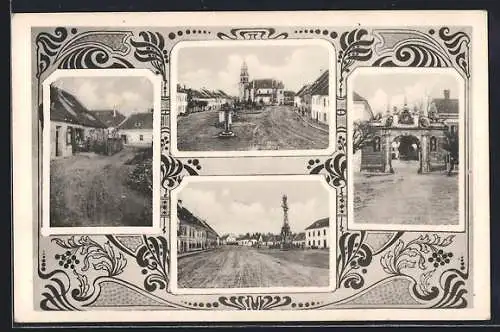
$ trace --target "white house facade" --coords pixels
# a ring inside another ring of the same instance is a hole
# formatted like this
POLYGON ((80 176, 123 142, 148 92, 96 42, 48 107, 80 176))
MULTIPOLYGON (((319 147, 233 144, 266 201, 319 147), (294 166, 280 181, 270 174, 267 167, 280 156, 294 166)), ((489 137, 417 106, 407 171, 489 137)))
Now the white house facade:
POLYGON ((309 248, 329 248, 330 242, 329 222, 329 218, 324 218, 316 221, 305 229, 305 246, 309 248))

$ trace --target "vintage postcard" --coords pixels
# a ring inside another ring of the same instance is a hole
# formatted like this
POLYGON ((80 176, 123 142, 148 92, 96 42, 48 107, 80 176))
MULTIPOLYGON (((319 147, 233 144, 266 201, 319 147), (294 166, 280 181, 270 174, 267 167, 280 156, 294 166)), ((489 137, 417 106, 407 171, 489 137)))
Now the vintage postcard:
POLYGON ((489 191, 487 15, 480 11, 447 11, 343 12, 311 12, 19 14, 13 16, 13 81, 14 271, 14 320, 19 323, 253 321, 481 320, 490 318, 489 269, 489 191))

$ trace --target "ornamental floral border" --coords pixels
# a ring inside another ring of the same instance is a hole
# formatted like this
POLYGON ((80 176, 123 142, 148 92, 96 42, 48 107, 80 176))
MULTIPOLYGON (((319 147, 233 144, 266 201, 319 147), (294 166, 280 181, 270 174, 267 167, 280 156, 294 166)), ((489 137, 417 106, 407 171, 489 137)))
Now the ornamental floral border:
MULTIPOLYGON (((303 167, 306 174, 324 174, 328 183, 337 190, 337 232, 336 291, 322 296, 311 294, 253 294, 178 296, 168 293, 169 273, 169 245, 166 230, 170 208, 169 191, 179 185, 184 176, 197 176, 202 170, 202 159, 175 159, 169 152, 170 135, 169 110, 162 110, 161 147, 161 183, 162 191, 161 216, 164 227, 163 234, 156 236, 79 235, 42 238, 38 229, 38 258, 37 275, 41 283, 38 305, 41 310, 87 310, 104 305, 104 293, 108 296, 111 288, 136 294, 146 310, 154 306, 167 310, 183 309, 198 310, 258 310, 291 309, 295 310, 345 308, 377 308, 384 303, 375 305, 359 301, 383 286, 397 282, 406 282, 408 294, 419 308, 464 308, 471 305, 469 278, 469 233, 455 234, 428 232, 390 232, 346 231, 347 209, 347 194, 346 79, 356 66, 397 67, 453 67, 468 81, 470 77, 470 38, 467 32, 443 27, 416 30, 412 29, 322 28, 307 27, 288 30, 269 27, 203 29, 189 28, 147 30, 136 33, 132 31, 90 30, 80 31, 76 28, 58 27, 38 34, 34 40, 36 56, 36 82, 38 89, 38 108, 40 118, 41 85, 48 72, 57 69, 95 69, 148 68, 161 77, 166 87, 168 79, 169 52, 177 41, 188 39, 249 40, 322 38, 331 42, 337 51, 336 114, 337 118, 336 139, 336 152, 328 157, 310 158, 303 167), (368 272, 373 269, 380 271, 382 278, 368 280, 368 272), (123 276, 126 269, 134 270, 134 283, 123 276), (457 247, 457 238, 468 244, 465 251, 457 247)), ((167 89, 162 90, 162 102, 169 102, 167 89)), ((400 308, 406 305, 391 305, 400 308)))

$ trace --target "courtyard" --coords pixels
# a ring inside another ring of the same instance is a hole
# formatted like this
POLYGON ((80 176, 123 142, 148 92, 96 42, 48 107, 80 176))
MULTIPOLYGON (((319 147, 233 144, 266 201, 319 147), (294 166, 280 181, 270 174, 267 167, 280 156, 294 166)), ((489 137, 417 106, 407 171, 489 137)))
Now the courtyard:
POLYGON ((329 287, 330 272, 329 267, 329 250, 291 250, 285 251, 278 249, 261 249, 239 246, 224 246, 217 249, 184 257, 178 259, 178 288, 237 288, 260 287, 329 287))
POLYGON ((146 190, 139 190, 141 185, 147 183, 140 178, 136 178, 136 173, 143 173, 141 167, 143 163, 152 163, 144 155, 144 149, 126 147, 121 151, 111 156, 100 155, 92 153, 81 153, 68 157, 51 161, 50 178, 50 227, 134 226, 152 226, 152 194, 146 190))
POLYGON ((445 172, 433 172, 426 174, 418 174, 418 161, 409 161, 397 160, 393 162, 394 174, 366 174, 358 172, 354 172, 354 223, 373 224, 400 224, 423 225, 459 225, 459 178, 456 173, 448 177, 445 172))
POLYGON ((260 110, 239 110, 233 120, 232 129, 237 137, 219 139, 218 134, 222 129, 216 126, 219 116, 218 111, 208 111, 190 114, 177 119, 177 147, 179 151, 241 151, 264 150, 292 150, 327 149, 329 141, 328 127, 310 123, 297 114, 291 106, 267 106, 260 110))

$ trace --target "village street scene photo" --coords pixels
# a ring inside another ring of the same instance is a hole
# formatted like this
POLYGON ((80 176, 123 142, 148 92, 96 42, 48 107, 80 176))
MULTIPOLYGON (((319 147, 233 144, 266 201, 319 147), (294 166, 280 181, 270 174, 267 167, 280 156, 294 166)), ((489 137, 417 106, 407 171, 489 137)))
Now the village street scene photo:
POLYGON ((380 224, 391 225, 398 224, 431 226, 459 224, 459 135, 460 129, 459 122, 460 102, 464 94, 458 79, 448 72, 417 72, 395 73, 379 71, 375 74, 360 74, 353 78, 352 91, 352 101, 349 112, 352 117, 352 124, 354 224, 380 224))
POLYGON ((330 112, 329 83, 329 50, 325 46, 305 44, 263 45, 248 44, 248 46, 204 46, 202 50, 198 47, 183 47, 178 50, 176 91, 171 91, 174 111, 177 119, 176 147, 178 151, 250 151, 273 150, 307 150, 328 149, 329 143, 330 112))
POLYGON ((251 181, 247 180, 196 182, 191 182, 179 192, 177 204, 177 287, 198 289, 213 288, 288 287, 330 287, 330 246, 335 244, 331 240, 329 218, 329 190, 319 181, 287 181, 269 179, 251 181))
POLYGON ((145 77, 132 76, 108 77, 77 77, 61 77, 50 85, 50 129, 50 145, 45 145, 50 151, 50 227, 152 226, 153 220, 152 194, 153 180, 152 162, 153 154, 153 84, 145 77))

